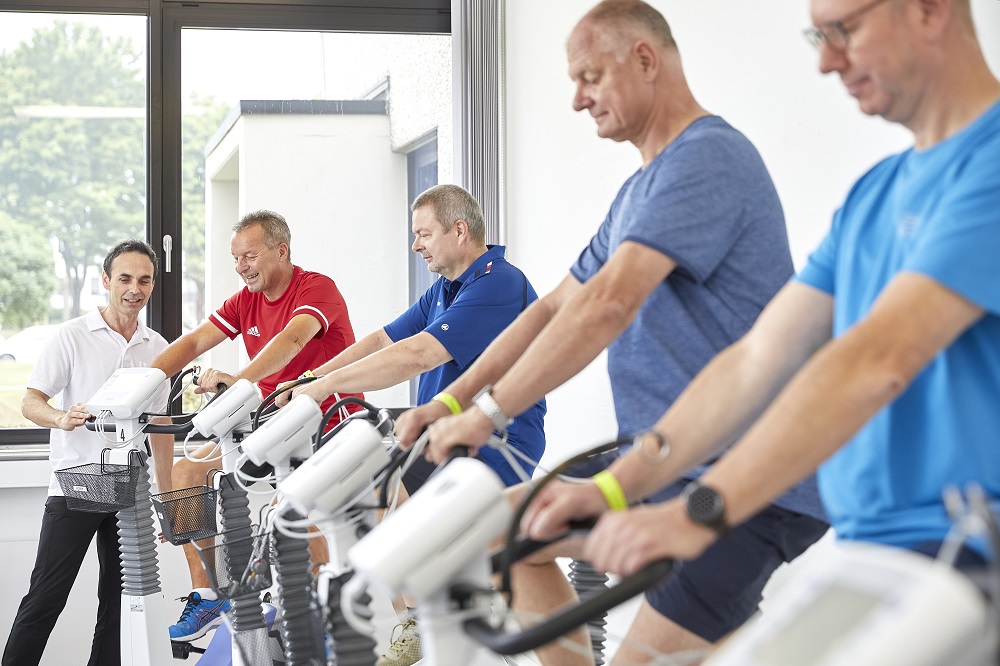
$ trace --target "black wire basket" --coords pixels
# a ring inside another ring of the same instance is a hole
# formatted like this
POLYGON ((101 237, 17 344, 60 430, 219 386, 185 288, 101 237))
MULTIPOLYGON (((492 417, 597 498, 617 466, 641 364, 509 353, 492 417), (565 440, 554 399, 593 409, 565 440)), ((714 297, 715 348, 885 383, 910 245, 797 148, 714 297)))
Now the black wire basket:
POLYGON ((105 461, 106 454, 110 453, 111 448, 104 448, 101 455, 101 462, 84 464, 55 472, 69 509, 83 512, 112 513, 135 505, 135 495, 137 483, 144 464, 141 454, 136 450, 129 451, 128 464, 112 464, 105 461))
POLYGON ((210 486, 206 485, 165 492, 150 497, 161 528, 164 538, 174 545, 181 545, 190 541, 208 538, 218 534, 217 519, 218 491, 210 486))
POLYGON ((257 532, 254 527, 223 531, 210 539, 209 545, 204 546, 193 542, 210 580, 211 587, 220 597, 229 598, 260 592, 272 586, 271 564, 272 560, 270 532, 257 532))

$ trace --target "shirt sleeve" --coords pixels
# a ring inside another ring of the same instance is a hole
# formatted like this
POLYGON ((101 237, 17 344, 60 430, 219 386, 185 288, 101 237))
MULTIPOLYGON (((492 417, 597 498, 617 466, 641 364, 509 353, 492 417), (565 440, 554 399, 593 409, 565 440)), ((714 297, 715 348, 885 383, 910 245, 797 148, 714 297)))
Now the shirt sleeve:
POLYGON ((239 304, 243 289, 229 297, 218 310, 209 317, 209 320, 218 328, 230 339, 235 339, 242 329, 239 304))
POLYGON ((620 192, 610 211, 589 244, 580 254, 575 264, 571 267, 570 272, 579 282, 584 283, 596 274, 607 261, 609 254, 610 238, 612 223, 612 217, 621 198, 620 192))
MULTIPOLYGON (((27 388, 38 390, 51 398, 59 395, 69 383, 73 373, 73 356, 68 329, 64 326, 59 328, 54 336, 47 341, 42 350, 27 383, 27 388)), ((62 399, 58 398, 55 403, 58 408, 62 408, 62 399)))
POLYGON ((431 301, 434 297, 434 287, 432 286, 414 303, 396 319, 384 327, 385 332, 394 343, 412 336, 424 330, 427 325, 431 301))
POLYGON ((295 307, 291 313, 291 317, 303 314, 309 314, 316 318, 321 324, 321 331, 316 337, 323 337, 332 326, 336 327, 340 325, 340 320, 347 315, 347 306, 343 297, 333 280, 323 275, 316 273, 311 273, 304 278, 303 283, 296 295, 295 307))
POLYGON ((1000 237, 1000 172, 997 167, 1000 162, 1000 142, 993 142, 988 148, 976 151, 961 168, 932 216, 923 221, 924 229, 904 264, 903 269, 921 273, 937 281, 994 314, 1000 314, 1000 237))
POLYGON ((834 222, 831 230, 816 249, 810 256, 805 267, 795 278, 798 281, 813 287, 831 295, 835 295, 835 277, 837 238, 837 231, 840 227, 839 221, 843 210, 838 210, 834 216, 834 222))

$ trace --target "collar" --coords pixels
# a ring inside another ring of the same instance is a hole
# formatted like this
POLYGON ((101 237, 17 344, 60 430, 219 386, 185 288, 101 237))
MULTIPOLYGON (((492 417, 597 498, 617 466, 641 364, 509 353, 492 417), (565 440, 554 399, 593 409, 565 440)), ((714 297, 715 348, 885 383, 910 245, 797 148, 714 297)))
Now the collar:
MULTIPOLYGON (((114 332, 103 318, 99 307, 95 307, 84 316, 89 331, 93 332, 98 330, 105 329, 114 332)), ((150 340, 150 331, 140 318, 137 322, 137 327, 136 334, 133 335, 133 339, 150 340), (136 335, 140 336, 137 339, 136 335)))
POLYGON ((475 278, 479 274, 487 272, 486 266, 498 258, 504 258, 506 247, 501 245, 487 245, 487 250, 470 264, 470 265, 459 277, 452 281, 446 279, 444 284, 445 288, 449 287, 451 283, 456 283, 463 284, 475 278))

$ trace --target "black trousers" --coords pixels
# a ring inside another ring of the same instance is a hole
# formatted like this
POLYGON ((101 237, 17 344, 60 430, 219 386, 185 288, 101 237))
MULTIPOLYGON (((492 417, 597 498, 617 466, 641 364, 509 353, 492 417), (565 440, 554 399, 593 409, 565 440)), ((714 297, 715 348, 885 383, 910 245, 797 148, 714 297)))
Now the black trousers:
POLYGON ((36 666, 39 662, 50 634, 66 603, 91 542, 96 534, 100 572, 98 588, 98 614, 88 666, 120 666, 120 639, 121 569, 116 516, 112 513, 89 513, 67 509, 65 498, 52 496, 46 501, 35 564, 31 574, 29 590, 21 602, 2 657, 2 666, 36 666))

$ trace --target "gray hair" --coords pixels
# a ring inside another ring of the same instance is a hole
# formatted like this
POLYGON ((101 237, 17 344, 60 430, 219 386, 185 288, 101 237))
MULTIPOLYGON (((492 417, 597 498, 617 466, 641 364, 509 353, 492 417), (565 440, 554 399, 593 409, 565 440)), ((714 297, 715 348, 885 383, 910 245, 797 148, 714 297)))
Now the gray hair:
POLYGON ((631 37, 637 32, 644 34, 652 39, 658 46, 676 49, 677 46, 668 23, 659 11, 641 0, 604 0, 587 13, 584 19, 608 29, 608 44, 616 49, 632 45, 627 43, 626 38, 631 37))
POLYGON ((102 267, 105 274, 109 277, 111 277, 112 264, 115 258, 123 254, 132 252, 146 255, 151 260, 153 267, 153 274, 154 282, 158 274, 158 257, 156 253, 150 245, 144 241, 135 238, 131 238, 120 242, 111 249, 104 259, 102 267))
POLYGON ((266 210, 258 210, 244 215, 232 229, 234 233, 241 233, 255 226, 260 226, 264 231, 268 247, 272 249, 283 243, 289 248, 288 256, 290 261, 291 245, 291 234, 290 229, 284 217, 272 211, 266 210))
POLYGON ((427 205, 432 208, 438 221, 446 231, 450 230, 457 220, 464 220, 468 226, 471 238, 479 244, 485 244, 485 225, 481 207, 474 197, 464 189, 454 184, 442 184, 430 188, 419 195, 414 201, 411 207, 412 212, 427 205))

